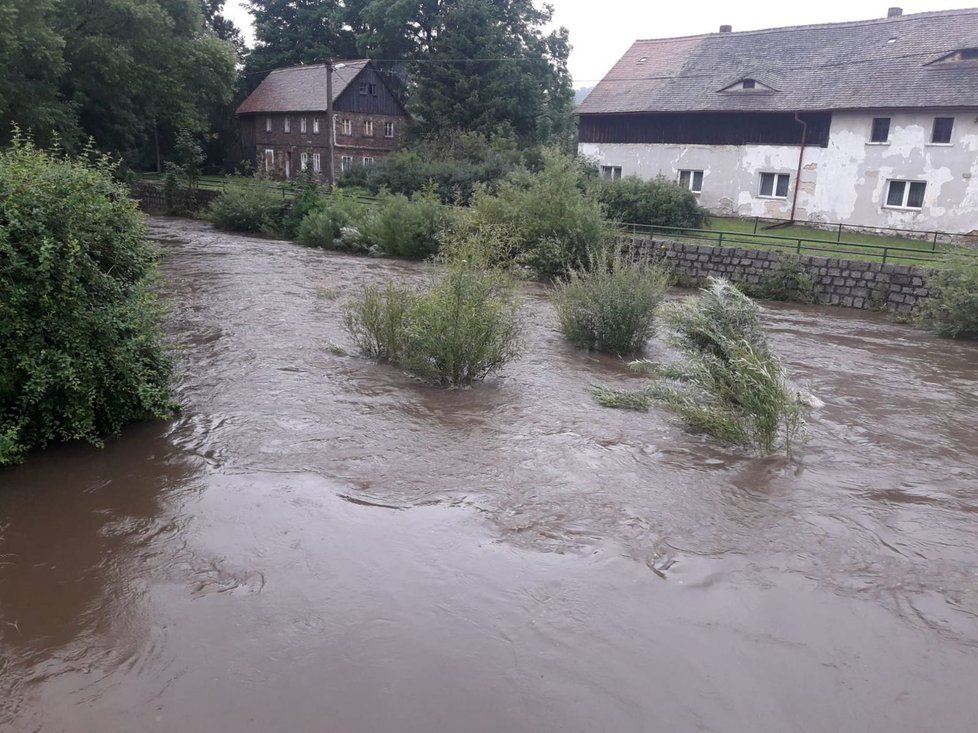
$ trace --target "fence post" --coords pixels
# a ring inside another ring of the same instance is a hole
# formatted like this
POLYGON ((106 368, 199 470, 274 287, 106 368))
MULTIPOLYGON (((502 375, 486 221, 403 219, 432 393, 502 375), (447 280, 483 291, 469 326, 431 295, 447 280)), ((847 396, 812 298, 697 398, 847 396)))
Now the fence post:
POLYGON ((722 246, 723 240, 723 231, 721 231, 717 234, 719 234, 718 241, 718 245, 722 246))
POLYGON ((843 229, 843 224, 839 222, 838 229, 837 242, 841 242, 842 231, 843 229))
POLYGON ((883 246, 882 264, 886 264, 888 252, 888 248, 883 246))
POLYGON ((802 241, 800 238, 797 240, 796 253, 796 254, 800 255, 801 254, 802 246, 802 241))
POLYGON ((939 232, 934 231, 934 236, 932 248, 932 252, 936 252, 937 240, 938 240, 939 232))
POLYGON ((753 234, 757 235, 758 222, 758 218, 756 215, 754 218, 753 230, 753 234))

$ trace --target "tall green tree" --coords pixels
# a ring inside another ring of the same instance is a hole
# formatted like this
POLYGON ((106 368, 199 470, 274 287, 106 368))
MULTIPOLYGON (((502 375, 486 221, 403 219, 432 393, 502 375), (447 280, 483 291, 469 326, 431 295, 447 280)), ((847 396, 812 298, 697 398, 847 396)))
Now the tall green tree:
POLYGON ((251 88, 257 85, 263 72, 284 66, 317 62, 329 58, 357 58, 357 36, 346 20, 351 16, 350 9, 344 4, 335 0, 250 0, 250 12, 254 18, 255 46, 248 56, 247 71, 251 88))

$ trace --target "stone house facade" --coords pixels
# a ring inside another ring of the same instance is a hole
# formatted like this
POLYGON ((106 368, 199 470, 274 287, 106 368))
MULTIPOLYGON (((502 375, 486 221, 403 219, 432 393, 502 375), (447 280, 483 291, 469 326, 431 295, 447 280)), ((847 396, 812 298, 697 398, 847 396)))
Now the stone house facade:
POLYGON ((727 25, 718 33, 694 37, 637 41, 579 107, 579 153, 596 159, 604 176, 666 177, 692 190, 707 209, 722 215, 757 216, 813 222, 839 222, 881 228, 967 232, 978 230, 978 9, 906 14, 892 7, 886 19, 733 33, 727 25))
POLYGON ((403 142, 409 117, 403 106, 376 69, 366 60, 335 62, 332 74, 332 120, 328 120, 326 107, 327 69, 324 63, 273 70, 237 109, 241 128, 242 158, 255 164, 255 169, 281 179, 295 178, 303 168, 311 170, 322 180, 329 182, 353 166, 370 165, 397 149, 403 142), (333 159, 328 157, 332 135, 333 159))

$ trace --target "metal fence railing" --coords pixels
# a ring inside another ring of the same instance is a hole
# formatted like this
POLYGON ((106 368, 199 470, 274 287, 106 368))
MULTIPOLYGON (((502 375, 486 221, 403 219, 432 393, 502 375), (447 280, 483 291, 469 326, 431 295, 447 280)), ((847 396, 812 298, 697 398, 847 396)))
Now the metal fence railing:
MULTIPOLYGON (((918 264, 942 262, 946 257, 947 252, 925 247, 917 248, 910 246, 879 244, 783 235, 700 229, 626 223, 618 225, 621 233, 651 237, 658 236, 674 240, 688 241, 714 246, 735 247, 739 246, 750 249, 771 248, 789 252, 827 257, 855 256, 883 263, 896 262, 918 264)), ((965 247, 955 247, 956 251, 977 257, 965 247)))

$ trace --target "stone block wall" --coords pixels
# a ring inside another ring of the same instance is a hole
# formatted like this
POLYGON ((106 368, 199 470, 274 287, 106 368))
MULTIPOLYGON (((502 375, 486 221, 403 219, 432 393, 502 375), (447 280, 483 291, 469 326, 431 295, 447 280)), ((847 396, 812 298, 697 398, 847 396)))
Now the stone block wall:
POLYGON ((167 203, 163 185, 157 182, 145 181, 136 181, 130 184, 130 193, 132 198, 137 201, 142 210, 151 213, 169 213, 173 210, 180 212, 194 212, 205 208, 216 198, 220 195, 220 191, 199 189, 194 193, 187 189, 180 189, 177 193, 177 199, 170 208, 167 203))
POLYGON ((927 284, 928 270, 920 267, 859 261, 749 249, 700 245, 627 236, 621 236, 618 241, 638 256, 647 256, 688 279, 699 280, 711 275, 725 278, 735 283, 760 284, 766 278, 772 276, 786 259, 796 260, 803 271, 811 277, 818 303, 862 309, 883 309, 903 314, 911 313, 929 293, 927 284))

